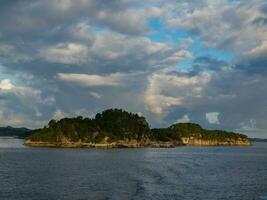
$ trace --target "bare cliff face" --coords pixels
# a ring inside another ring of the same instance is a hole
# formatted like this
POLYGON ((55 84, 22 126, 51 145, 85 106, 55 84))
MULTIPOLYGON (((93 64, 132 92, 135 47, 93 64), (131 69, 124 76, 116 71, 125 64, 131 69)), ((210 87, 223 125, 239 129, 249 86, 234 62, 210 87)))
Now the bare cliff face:
POLYGON ((108 142, 108 137, 98 143, 88 143, 80 141, 74 142, 70 141, 67 137, 62 136, 59 141, 55 143, 47 142, 26 140, 24 145, 35 147, 58 147, 73 148, 77 147, 82 148, 140 148, 144 147, 161 148, 170 148, 183 145, 200 146, 229 146, 233 145, 238 146, 250 146, 252 142, 248 139, 243 138, 235 139, 227 139, 223 141, 215 140, 209 140, 192 137, 182 137, 180 141, 170 141, 166 142, 158 141, 153 141, 149 139, 143 139, 139 141, 134 139, 128 140, 121 140, 114 142, 108 142))
POLYGON ((186 145, 199 146, 229 146, 233 145, 244 146, 249 146, 251 145, 251 141, 250 140, 246 138, 230 139, 226 139, 222 141, 218 140, 208 140, 199 138, 191 137, 182 137, 181 140, 182 140, 182 144, 186 145))
POLYGON ((160 148, 169 148, 181 145, 180 143, 174 141, 172 142, 168 142, 152 141, 148 139, 144 140, 138 141, 134 139, 128 140, 119 140, 115 142, 107 142, 107 140, 104 140, 98 143, 88 143, 80 141, 76 142, 71 141, 66 138, 62 138, 60 141, 56 142, 48 142, 36 141, 26 140, 25 143, 26 146, 37 147, 53 147, 74 148, 76 147, 81 148, 141 148, 145 147, 160 148))

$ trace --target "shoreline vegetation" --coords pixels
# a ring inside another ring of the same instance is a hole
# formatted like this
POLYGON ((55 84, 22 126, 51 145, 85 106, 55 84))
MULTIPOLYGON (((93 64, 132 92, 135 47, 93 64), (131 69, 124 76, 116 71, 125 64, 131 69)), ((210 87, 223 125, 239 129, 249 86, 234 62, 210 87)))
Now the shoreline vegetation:
POLYGON ((203 129, 200 125, 192 123, 180 123, 174 124, 167 128, 150 129, 150 126, 144 117, 118 109, 110 109, 99 113, 92 119, 79 116, 75 118, 64 118, 58 121, 52 120, 43 128, 35 130, 26 139, 24 144, 27 146, 36 147, 53 147, 86 148, 140 148, 144 147, 161 148, 168 148, 186 145, 199 146, 227 146, 234 145, 251 146, 251 141, 247 136, 242 134, 217 130, 209 130, 203 129))

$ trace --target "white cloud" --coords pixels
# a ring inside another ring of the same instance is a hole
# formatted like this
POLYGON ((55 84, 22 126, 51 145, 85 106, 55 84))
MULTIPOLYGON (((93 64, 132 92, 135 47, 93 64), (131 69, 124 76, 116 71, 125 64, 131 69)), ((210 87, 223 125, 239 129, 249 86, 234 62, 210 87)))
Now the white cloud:
POLYGON ((137 112, 137 115, 140 117, 144 117, 144 114, 141 112, 137 112))
POLYGON ((57 109, 53 114, 53 119, 58 120, 62 119, 63 118, 68 117, 68 114, 59 109, 57 109))
POLYGON ((153 94, 153 89, 148 89, 146 98, 147 106, 147 110, 151 111, 152 113, 157 114, 160 118, 164 111, 167 111, 168 108, 172 106, 177 106, 182 104, 182 98, 180 97, 165 96, 160 94, 154 93, 153 94))
POLYGON ((264 1, 253 0, 249 1, 239 1, 217 0, 201 0, 197 1, 187 1, 171 2, 165 3, 162 9, 165 14, 161 16, 166 25, 173 28, 184 29, 192 33, 201 38, 205 45, 209 47, 216 47, 226 49, 231 51, 235 51, 241 55, 248 50, 252 49, 262 44, 263 41, 266 40, 266 33, 267 29, 266 24, 260 24, 262 19, 266 18, 261 8, 264 6, 264 1))
POLYGON ((151 111, 153 113, 158 115, 159 116, 167 109, 171 106, 180 105, 182 102, 182 97, 177 97, 169 96, 161 94, 162 90, 161 86, 165 85, 164 84, 163 82, 165 77, 164 76, 166 75, 162 74, 155 74, 149 78, 149 81, 147 89, 145 93, 145 100, 147 107, 147 109, 151 111))
POLYGON ((42 113, 37 110, 35 114, 37 118, 38 117, 42 117, 44 115, 42 113))
POLYGON ((44 98, 43 97, 41 102, 44 104, 49 105, 53 105, 55 102, 56 101, 54 96, 48 96, 44 98))
POLYGON ((10 89, 14 88, 14 86, 11 81, 10 79, 3 79, 5 80, 1 80, 0 83, 0 90, 12 90, 10 89))
POLYGON ((202 91, 204 86, 210 81, 210 75, 203 73, 194 76, 190 76, 187 74, 178 74, 180 75, 173 74, 169 74, 161 71, 156 73, 149 77, 149 80, 147 88, 145 92, 145 101, 147 109, 151 112, 155 114, 159 117, 162 117, 169 112, 170 107, 175 106, 180 106, 186 103, 186 98, 193 98, 201 96, 202 91))
POLYGON ((245 56, 255 56, 266 55, 267 49, 267 39, 266 37, 266 41, 264 41, 254 48, 244 53, 245 56))
POLYGON ((60 81, 61 80, 78 84, 85 86, 115 86, 120 84, 121 79, 125 77, 126 75, 127 74, 119 73, 115 73, 104 76, 99 75, 83 74, 64 73, 58 73, 57 77, 60 81))
POLYGON ((256 124, 257 124, 255 119, 249 119, 248 122, 242 122, 240 123, 241 129, 241 130, 250 131, 251 131, 258 129, 256 128, 256 124))
POLYGON ((177 63, 193 57, 190 52, 175 45, 152 41, 149 38, 141 36, 132 37, 114 32, 108 31, 95 32, 87 34, 89 27, 83 24, 79 24, 73 27, 78 29, 77 33, 71 30, 71 34, 75 41, 55 44, 40 48, 39 53, 39 57, 50 63, 55 63, 79 65, 83 65, 87 64, 89 68, 95 68, 108 65, 113 70, 117 67, 123 68, 124 71, 139 70, 145 70, 148 68, 161 68, 174 67, 177 63))
POLYGON ((90 92, 90 95, 95 98, 100 99, 102 98, 102 95, 96 92, 90 92))
POLYGON ((42 102, 43 98, 41 96, 41 91, 37 89, 33 88, 29 86, 21 86, 13 85, 9 79, 7 79, 0 82, 0 94, 8 99, 8 101, 0 101, 0 125, 4 126, 8 125, 18 127, 24 126, 38 128, 47 122, 41 118, 45 115, 39 111, 40 107, 39 107, 42 102))
POLYGON ((246 134, 250 137, 256 137, 263 138, 267 138, 266 133, 266 129, 258 128, 257 125, 257 121, 254 119, 250 119, 246 120, 246 122, 242 122, 240 123, 240 127, 235 130, 236 132, 240 132, 246 134))
POLYGON ((200 84, 204 84, 210 81, 210 75, 204 73, 194 76, 183 76, 167 75, 166 77, 167 81, 170 81, 170 84, 178 86, 188 86, 200 84))
POLYGON ((185 115, 181 118, 176 121, 176 123, 185 123, 190 122, 190 119, 188 115, 187 114, 185 115))
POLYGON ((174 1, 150 0, 141 2, 129 0, 116 1, 70 0, 51 0, 43 1, 37 0, 33 2, 22 3, 18 1, 14 3, 5 2, 5 12, 0 12, 1 18, 1 32, 0 57, 4 67, 0 66, 3 77, 13 76, 10 84, 0 82, 1 93, 0 109, 8 108, 2 115, 6 117, 0 121, 33 126, 39 120, 48 121, 57 107, 74 116, 75 111, 82 111, 83 115, 99 112, 108 107, 122 107, 128 110, 142 111, 152 125, 166 125, 169 119, 188 120, 188 115, 172 117, 178 113, 193 113, 195 122, 202 122, 204 116, 203 109, 216 108, 217 113, 224 113, 224 116, 213 116, 212 123, 224 122, 221 128, 233 129, 252 117, 257 120, 257 125, 253 130, 257 128, 266 128, 266 82, 266 75, 265 71, 267 46, 266 31, 266 2, 262 0, 241 1, 237 0, 200 0, 188 1, 184 0, 174 1), (217 69, 217 62, 203 60, 199 63, 193 63, 194 56, 214 56, 229 61, 229 69, 220 71, 215 70, 209 75, 198 71, 211 69, 209 65, 214 65, 212 69, 217 69), (192 64, 195 68, 190 72, 185 73, 178 71, 179 61, 189 60, 186 65, 192 64), (187 32, 189 37, 182 39, 171 34, 177 30, 187 32), (159 26, 149 26, 153 19, 159 20, 159 26), (143 76, 133 76, 128 73, 143 71, 143 76), (162 40, 153 40, 150 36, 162 36, 162 40), (29 79, 21 77, 22 73, 33 77, 29 79), (251 104, 253 97, 260 100, 255 104, 251 104), (257 71, 257 75, 252 74, 249 70, 253 68, 257 71), (96 99, 89 102, 86 97, 91 96, 96 99), (157 121, 155 115, 162 119, 166 116, 166 120, 157 121), (198 43, 215 48, 207 49, 198 43), (74 84, 91 87, 77 87, 73 88, 74 84), (217 51, 216 48, 227 51, 217 51), (242 60, 245 65, 239 65, 242 60), (239 68, 244 70, 235 70, 235 67, 239 68), (114 95, 121 97, 115 99, 114 95), (166 33, 166 28, 171 31, 166 33), (71 104, 73 109, 68 109, 71 104), (254 62, 250 62, 253 56, 254 62), (53 79, 56 73, 57 79, 53 79), (199 65, 198 69, 194 64, 199 65))
POLYGON ((46 61, 58 63, 69 64, 79 64, 87 62, 87 58, 88 50, 86 46, 81 44, 75 43, 60 43, 55 46, 51 46, 40 50, 40 56, 46 60, 46 61))
POLYGON ((219 118, 218 118, 220 114, 219 112, 209 112, 211 113, 206 113, 206 120, 211 124, 220 124, 219 118))
POLYGON ((178 51, 174 53, 168 57, 163 60, 164 62, 169 63, 177 63, 182 61, 186 59, 190 59, 194 57, 192 55, 189 51, 183 50, 179 50, 181 51, 178 51))
POLYGON ((70 28, 69 27, 69 32, 72 37, 79 40, 84 41, 90 44, 95 40, 95 36, 94 36, 90 26, 86 21, 84 21, 77 24, 76 24, 70 28))

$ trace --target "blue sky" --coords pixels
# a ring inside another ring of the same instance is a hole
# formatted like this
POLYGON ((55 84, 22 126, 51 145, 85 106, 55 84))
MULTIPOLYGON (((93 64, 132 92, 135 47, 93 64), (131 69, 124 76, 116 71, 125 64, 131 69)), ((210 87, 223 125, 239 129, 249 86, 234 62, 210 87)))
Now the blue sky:
POLYGON ((214 129, 223 129, 245 133, 252 137, 260 137, 267 138, 267 104, 265 100, 267 96, 267 25, 267 3, 262 0, 242 1, 220 0, 177 1, 171 0, 149 0, 141 3, 135 0, 96 1, 84 0, 70 1, 66 0, 28 1, 20 0, 16 1, 1 1, 0 9, 0 125, 23 126, 34 128, 43 126, 52 118, 57 119, 79 115, 92 116, 105 109, 113 107, 123 108, 129 111, 142 113, 148 120, 152 127, 165 127, 176 122, 196 122, 207 128, 214 129))

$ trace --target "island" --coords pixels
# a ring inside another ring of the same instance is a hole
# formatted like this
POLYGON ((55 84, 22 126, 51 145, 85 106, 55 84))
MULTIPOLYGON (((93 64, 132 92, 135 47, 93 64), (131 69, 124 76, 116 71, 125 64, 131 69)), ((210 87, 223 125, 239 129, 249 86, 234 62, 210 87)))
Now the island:
POLYGON ((21 128, 17 128, 9 126, 5 126, 7 127, 0 127, 0 137, 7 137, 18 138, 23 139, 30 135, 31 135, 32 130, 22 127, 21 128))
POLYGON ((267 142, 267 138, 251 138, 249 139, 253 142, 267 142))
POLYGON ((191 123, 180 123, 174 124, 167 128, 151 129, 148 123, 144 117, 137 114, 127 112, 121 109, 109 109, 95 115, 95 118, 84 118, 81 116, 74 118, 64 118, 58 121, 52 120, 43 128, 34 130, 31 135, 26 138, 25 145, 33 147, 66 147, 119 148, 152 147, 174 147, 184 145, 213 146, 218 145, 243 145, 247 146, 251 145, 251 142, 247 136, 242 134, 216 130, 209 130, 203 129, 200 125, 191 123))

